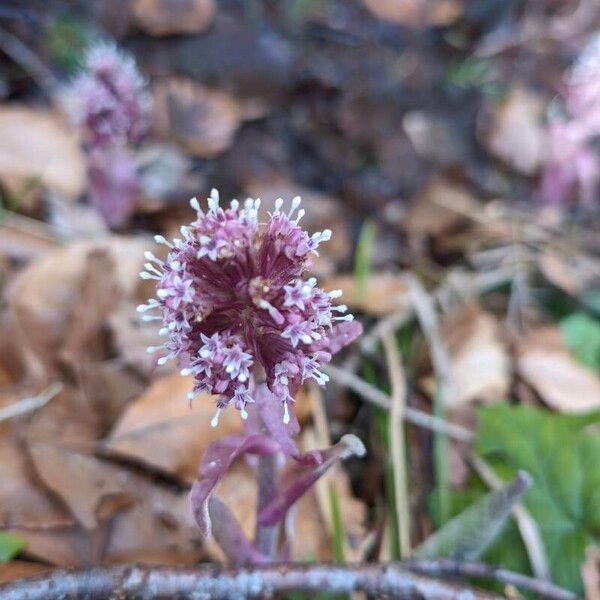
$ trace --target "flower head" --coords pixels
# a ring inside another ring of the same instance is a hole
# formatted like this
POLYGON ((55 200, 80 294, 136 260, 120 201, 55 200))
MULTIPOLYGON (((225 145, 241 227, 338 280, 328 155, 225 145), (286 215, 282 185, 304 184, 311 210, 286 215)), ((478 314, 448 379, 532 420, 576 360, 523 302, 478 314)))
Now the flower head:
POLYGON ((349 343, 361 333, 361 327, 346 310, 344 305, 335 306, 332 301, 341 294, 337 291, 328 293, 317 287, 315 278, 302 279, 321 243, 332 237, 329 230, 310 235, 298 225, 305 211, 299 210, 300 198, 293 199, 289 212, 282 212, 283 200, 277 200, 274 211, 266 223, 258 223, 259 200, 247 199, 242 208, 235 199, 226 210, 220 207, 218 193, 214 189, 208 201, 209 209, 205 214, 195 198, 190 203, 197 213, 196 221, 181 229, 181 238, 170 243, 158 235, 156 240, 169 246, 170 250, 165 262, 147 252, 146 272, 141 273, 142 278, 157 280, 157 297, 137 309, 143 313, 154 310, 160 314, 145 317, 164 321, 161 332, 168 338, 163 348, 150 347, 149 352, 163 350, 164 354, 157 361, 161 364, 172 358, 177 358, 185 374, 193 374, 195 381, 194 395, 202 391, 219 395, 218 410, 231 403, 246 417, 246 406, 252 402, 252 373, 263 369, 269 389, 284 406, 284 420, 289 420, 288 404, 301 383, 310 379, 323 386, 329 378, 320 369, 340 347, 349 343))
POLYGON ((137 142, 145 132, 148 122, 149 98, 144 80, 138 70, 132 57, 122 52, 113 44, 102 42, 91 48, 86 55, 82 73, 73 81, 66 94, 67 106, 73 120, 83 130, 86 143, 94 147, 137 142))

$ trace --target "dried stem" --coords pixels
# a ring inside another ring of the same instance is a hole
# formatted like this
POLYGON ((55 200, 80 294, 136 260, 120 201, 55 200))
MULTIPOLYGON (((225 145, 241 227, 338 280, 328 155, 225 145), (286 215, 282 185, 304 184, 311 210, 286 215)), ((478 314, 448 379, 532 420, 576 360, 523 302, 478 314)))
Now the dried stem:
POLYGON ((0 586, 0 595, 3 600, 104 600, 108 598, 118 598, 122 600, 192 598, 217 600, 222 599, 271 597, 275 594, 295 591, 308 593, 325 592, 344 595, 358 590, 377 597, 385 596, 398 599, 453 600, 464 598, 475 600, 490 600, 500 598, 492 593, 476 590, 464 585, 446 582, 409 571, 400 564, 362 564, 349 566, 293 565, 273 566, 236 570, 222 569, 211 565, 189 568, 131 566, 100 567, 76 571, 55 571, 42 577, 17 581, 0 586))
POLYGON ((404 559, 408 558, 411 552, 410 537, 410 502, 408 488, 406 446, 404 427, 404 417, 406 394, 406 383, 403 365, 394 334, 387 334, 383 340, 384 348, 386 353, 392 390, 392 400, 389 418, 389 426, 390 446, 394 488, 394 500, 398 530, 400 557, 404 559))
POLYGON ((0 27, 0 49, 24 70, 37 84, 48 97, 53 100, 56 93, 59 88, 60 84, 58 80, 52 72, 40 59, 36 54, 14 35, 2 27, 0 27))
MULTIPOLYGON (((389 396, 353 373, 330 364, 324 365, 323 369, 331 378, 336 383, 351 389, 366 400, 385 410, 389 410, 391 406, 391 400, 389 396)), ((452 424, 421 411, 407 406, 404 411, 404 419, 411 424, 434 431, 438 432, 458 441, 469 443, 473 441, 474 435, 472 431, 461 426, 452 424)))
MULTIPOLYGON (((517 504, 512 511, 528 555, 532 570, 537 578, 543 580, 549 580, 549 572, 548 561, 543 541, 537 524, 527 509, 521 504, 517 504)), ((499 489, 503 484, 490 465, 484 459, 472 452, 469 454, 469 461, 473 467, 488 486, 492 489, 499 489)))

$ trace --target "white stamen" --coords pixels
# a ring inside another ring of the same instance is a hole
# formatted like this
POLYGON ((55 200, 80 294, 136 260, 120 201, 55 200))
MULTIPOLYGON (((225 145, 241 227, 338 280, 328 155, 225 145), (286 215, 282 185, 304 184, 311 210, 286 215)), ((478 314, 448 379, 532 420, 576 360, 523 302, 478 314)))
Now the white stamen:
POLYGON ((141 304, 138 306, 136 310, 141 313, 145 312, 154 308, 156 308, 160 306, 157 300, 152 298, 153 299, 149 299, 147 304, 141 304))
POLYGON ((202 211, 199 203, 196 197, 193 197, 190 201, 190 205, 199 215, 203 214, 203 211, 202 211))
POLYGON ((318 232, 314 233, 311 237, 313 241, 317 244, 319 244, 323 242, 328 241, 331 239, 332 234, 331 230, 327 229, 326 229, 322 232, 318 232))
POLYGON ((273 214, 279 214, 284 203, 283 199, 281 198, 277 198, 275 202, 275 213, 273 214))
POLYGON ((178 271, 181 267, 181 262, 179 261, 172 261, 170 264, 171 269, 175 271, 178 271))
POLYGON ((247 380, 247 376, 245 374, 241 373, 238 376, 238 382, 239 380, 242 384, 243 383, 247 380))
POLYGON ((244 406, 243 405, 240 409, 240 415, 243 420, 247 420, 248 416, 248 412, 246 410, 244 406))
POLYGON ((163 320, 163 317, 158 315, 142 315, 141 320, 145 322, 155 321, 159 321, 163 320))
POLYGON ((184 368, 180 370, 180 374, 185 377, 186 376, 190 375, 192 373, 192 369, 188 368, 184 368))
POLYGON ((164 264, 164 262, 156 257, 153 253, 149 251, 144 251, 144 256, 147 261, 153 262, 157 264, 162 267, 164 264))
POLYGON ((329 292, 328 294, 330 298, 335 299, 341 297, 343 294, 342 290, 338 289, 337 289, 329 292))
POLYGON ((290 416, 288 406, 288 404, 286 400, 284 403, 284 410, 283 419, 283 423, 287 425, 290 421, 290 416))
POLYGON ((298 214, 295 220, 295 223, 298 224, 305 214, 305 209, 300 209, 298 212, 298 214))
POLYGON ((219 207, 219 192, 214 188, 213 188, 210 193, 210 197, 208 198, 208 202, 210 210, 216 212, 219 207))
POLYGON ((155 280, 160 281, 161 277, 150 273, 145 271, 143 271, 139 273, 140 278, 146 280, 154 279, 155 280))
POLYGON ((221 408, 217 408, 215 414, 211 420, 210 423, 213 428, 216 428, 219 422, 219 417, 221 412, 221 408))
POLYGON ((173 244, 167 240, 164 236, 160 235, 156 235, 155 234, 154 239, 156 243, 165 245, 171 248, 174 248, 173 244))
POLYGON ((166 364, 172 357, 171 355, 167 355, 162 357, 161 357, 157 360, 157 364, 160 366, 162 366, 166 364))
POLYGON ((297 208, 300 206, 301 202, 301 197, 297 196, 293 198, 292 202, 291 207, 287 215, 290 220, 297 208))
POLYGON ((146 351, 148 354, 152 354, 158 351, 165 349, 165 346, 163 345, 159 345, 161 346, 148 346, 146 350, 146 351))
POLYGON ((237 212, 239 207, 239 202, 237 199, 233 199, 230 204, 231 209, 237 212))
POLYGON ((332 318, 332 321, 343 321, 350 322, 354 320, 354 316, 351 314, 346 314, 348 315, 341 316, 337 316, 332 318))
POLYGON ((307 282, 311 287, 311 288, 315 286, 317 282, 316 278, 314 277, 310 277, 307 281, 307 282))
POLYGON ((170 294, 169 290, 167 289, 161 289, 157 290, 157 296, 162 299, 166 299, 170 294))
POLYGON ((306 344, 311 344, 313 340, 308 334, 305 334, 300 337, 301 341, 306 344))
POLYGON ((333 311, 339 312, 343 313, 347 311, 348 309, 347 305, 343 304, 341 305, 335 306, 330 309, 333 311))
POLYGON ((160 329, 158 333, 159 333, 160 336, 165 336, 169 334, 169 329, 166 327, 164 327, 160 329))

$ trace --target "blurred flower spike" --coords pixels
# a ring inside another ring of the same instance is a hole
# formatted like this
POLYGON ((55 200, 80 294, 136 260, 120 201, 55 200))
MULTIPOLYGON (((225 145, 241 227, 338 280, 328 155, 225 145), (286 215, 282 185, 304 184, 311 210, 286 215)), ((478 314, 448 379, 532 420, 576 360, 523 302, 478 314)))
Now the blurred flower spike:
POLYGON ((113 43, 101 42, 92 47, 86 54, 82 70, 69 87, 66 96, 68 111, 74 123, 82 130, 86 144, 96 148, 138 142, 147 130, 150 99, 146 87, 146 82, 139 72, 132 57, 122 52, 113 43))
POLYGON ((139 179, 136 164, 128 146, 138 143, 149 127, 150 99, 145 79, 140 74, 132 57, 122 52, 113 43, 101 42, 92 47, 86 54, 82 71, 67 88, 64 95, 64 103, 72 121, 80 130, 84 147, 88 160, 89 186, 89 199, 110 227, 119 227, 125 224, 133 211, 139 191, 139 179))
POLYGON ((220 207, 218 191, 213 190, 208 201, 208 211, 204 212, 195 198, 190 201, 198 216, 189 226, 181 228, 181 237, 170 242, 157 235, 155 239, 170 249, 164 262, 147 251, 146 271, 141 273, 142 279, 154 279, 157 283, 157 296, 138 308, 147 320, 163 321, 161 332, 167 339, 163 346, 148 348, 149 353, 161 353, 158 364, 176 357, 184 375, 192 374, 196 382, 190 400, 201 391, 218 395, 216 415, 212 422, 216 427, 220 410, 232 403, 247 419, 247 405, 253 403, 254 385, 265 380, 285 424, 289 423, 295 392, 304 381, 311 380, 323 386, 329 379, 320 369, 340 348, 353 341, 362 331, 361 325, 353 320, 344 304, 336 305, 332 302, 342 294, 338 291, 326 292, 317 287, 315 278, 303 278, 321 244, 331 238, 331 231, 327 230, 309 235, 299 224, 304 214, 298 197, 293 199, 287 212, 283 211, 284 200, 278 199, 266 223, 259 223, 260 200, 247 199, 242 206, 234 199, 228 208, 220 207))

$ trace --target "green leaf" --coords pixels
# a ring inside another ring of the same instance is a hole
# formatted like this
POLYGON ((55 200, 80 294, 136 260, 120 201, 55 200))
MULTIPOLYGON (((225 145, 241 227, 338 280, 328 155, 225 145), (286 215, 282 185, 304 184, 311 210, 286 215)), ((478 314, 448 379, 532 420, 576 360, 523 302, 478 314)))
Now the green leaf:
POLYGON ((519 472, 514 480, 500 489, 486 494, 447 523, 416 549, 414 553, 417 558, 430 558, 449 557, 460 560, 473 560, 479 558, 500 534, 510 515, 512 509, 531 484, 531 478, 524 472, 519 472))
POLYGON ((525 469, 535 482, 523 501, 538 524, 548 557, 554 582, 580 595, 583 589, 580 572, 586 546, 600 543, 600 440, 597 429, 600 422, 600 412, 589 415, 559 415, 527 407, 499 405, 482 409, 479 413, 480 423, 476 450, 490 462, 498 474, 507 479, 520 469, 525 469))
POLYGON ((577 312, 563 319, 560 323, 564 341, 571 350, 576 358, 583 364, 597 371, 600 371, 600 321, 582 312, 577 312))
POLYGON ((0 563, 7 562, 20 553, 26 545, 26 540, 18 536, 4 532, 0 532, 0 563))
POLYGON ((357 292, 357 297, 365 297, 367 283, 371 268, 371 262, 377 229, 376 224, 372 221, 367 221, 363 226, 360 233, 357 245, 354 272, 356 280, 357 292))

